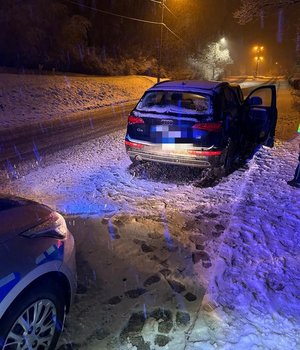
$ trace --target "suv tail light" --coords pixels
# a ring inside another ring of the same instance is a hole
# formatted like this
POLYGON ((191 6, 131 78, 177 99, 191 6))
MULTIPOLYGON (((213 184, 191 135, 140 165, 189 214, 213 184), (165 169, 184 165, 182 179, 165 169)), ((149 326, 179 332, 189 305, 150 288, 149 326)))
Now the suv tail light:
POLYGON ((197 123, 193 125, 193 129, 208 131, 213 132, 217 132, 221 130, 222 124, 221 122, 217 122, 213 123, 197 123))
POLYGON ((135 115, 129 115, 128 119, 128 123, 129 125, 138 124, 144 124, 144 120, 142 118, 134 116, 135 115))
POLYGON ((220 156, 222 153, 222 151, 202 151, 192 150, 188 150, 188 153, 192 155, 207 156, 220 156))
POLYGON ((136 148, 142 148, 145 146, 142 144, 138 144, 140 143, 133 142, 126 140, 125 141, 125 145, 136 148))

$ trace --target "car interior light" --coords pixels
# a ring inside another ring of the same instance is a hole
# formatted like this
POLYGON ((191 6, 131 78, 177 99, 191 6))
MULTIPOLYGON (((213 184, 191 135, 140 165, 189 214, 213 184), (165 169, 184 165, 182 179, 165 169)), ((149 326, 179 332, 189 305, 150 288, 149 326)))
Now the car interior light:
POLYGON ((218 122, 214 123, 197 123, 193 125, 193 129, 202 130, 207 131, 216 132, 221 130, 222 124, 221 122, 218 122))
POLYGON ((60 214, 56 212, 52 212, 45 221, 40 224, 21 233, 20 235, 24 237, 31 238, 48 237, 52 237, 58 239, 65 239, 67 236, 68 229, 67 228, 66 223, 64 219, 60 214))
POLYGON ((128 123, 129 125, 138 124, 144 124, 144 120, 142 118, 131 115, 129 115, 128 119, 128 123))

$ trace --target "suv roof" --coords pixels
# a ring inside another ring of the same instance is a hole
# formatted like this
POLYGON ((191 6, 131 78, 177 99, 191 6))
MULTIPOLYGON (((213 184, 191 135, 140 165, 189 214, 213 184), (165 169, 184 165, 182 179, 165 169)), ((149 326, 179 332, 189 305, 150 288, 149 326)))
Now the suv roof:
POLYGON ((177 81, 167 80, 169 81, 164 81, 156 84, 148 90, 182 90, 180 91, 187 90, 196 89, 203 90, 212 91, 221 86, 228 85, 230 84, 226 82, 210 81, 188 80, 177 81))

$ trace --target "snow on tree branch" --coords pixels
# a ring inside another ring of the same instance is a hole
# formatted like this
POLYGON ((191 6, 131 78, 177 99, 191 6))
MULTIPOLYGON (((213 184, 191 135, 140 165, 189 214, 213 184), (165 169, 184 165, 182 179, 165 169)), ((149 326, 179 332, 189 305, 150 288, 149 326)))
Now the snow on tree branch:
POLYGON ((233 64, 233 61, 231 57, 228 49, 224 43, 223 44, 221 40, 217 42, 210 42, 207 46, 198 57, 190 58, 189 63, 193 68, 194 71, 199 73, 201 77, 209 80, 213 80, 218 79, 224 74, 225 68, 228 64, 233 64))
POLYGON ((300 0, 241 0, 241 4, 239 9, 234 12, 234 18, 236 18, 239 24, 245 24, 250 22, 254 19, 260 16, 262 11, 267 10, 275 9, 276 8, 285 7, 293 4, 300 3, 300 0))

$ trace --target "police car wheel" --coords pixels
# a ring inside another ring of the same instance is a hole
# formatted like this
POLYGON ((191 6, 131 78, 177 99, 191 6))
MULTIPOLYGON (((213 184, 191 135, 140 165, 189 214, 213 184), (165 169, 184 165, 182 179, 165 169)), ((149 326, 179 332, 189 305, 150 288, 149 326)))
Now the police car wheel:
POLYGON ((61 296, 62 292, 54 285, 50 286, 32 288, 17 298, 17 299, 0 320, 0 350, 23 349, 33 349, 54 350, 60 335, 62 331, 66 312, 66 308, 64 300, 61 296))

